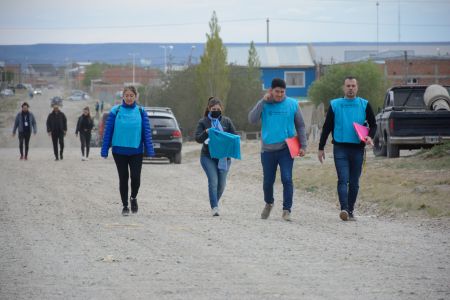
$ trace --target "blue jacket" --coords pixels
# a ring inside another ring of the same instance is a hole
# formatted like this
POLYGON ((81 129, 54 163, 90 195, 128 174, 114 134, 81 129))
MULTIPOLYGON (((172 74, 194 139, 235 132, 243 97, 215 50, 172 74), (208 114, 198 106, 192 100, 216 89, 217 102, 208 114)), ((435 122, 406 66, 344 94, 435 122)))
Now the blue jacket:
MULTIPOLYGON (((146 113, 139 107, 141 113, 140 115, 142 119, 142 135, 141 140, 137 148, 132 147, 128 147, 112 146, 112 153, 131 156, 132 155, 140 154, 144 152, 144 144, 146 150, 147 156, 155 156, 154 149, 152 143, 152 139, 149 119, 146 113)), ((120 110, 125 109, 135 109, 138 104, 127 105, 123 100, 121 105, 113 108, 110 112, 108 118, 106 122, 106 127, 104 131, 103 140, 101 151, 101 156, 106 158, 108 156, 108 152, 111 145, 115 127, 116 114, 117 110, 120 115, 120 110)))

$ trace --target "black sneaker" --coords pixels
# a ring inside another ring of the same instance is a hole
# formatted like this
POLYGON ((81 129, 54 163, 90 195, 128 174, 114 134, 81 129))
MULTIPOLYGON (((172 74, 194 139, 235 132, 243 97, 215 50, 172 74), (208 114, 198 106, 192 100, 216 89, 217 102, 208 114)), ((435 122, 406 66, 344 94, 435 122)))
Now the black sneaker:
POLYGON ((123 207, 122 214, 124 216, 128 216, 130 212, 129 208, 127 207, 123 207))
POLYGON ((131 212, 133 213, 137 213, 138 211, 138 207, 137 200, 136 198, 132 198, 130 197, 131 208, 131 212))

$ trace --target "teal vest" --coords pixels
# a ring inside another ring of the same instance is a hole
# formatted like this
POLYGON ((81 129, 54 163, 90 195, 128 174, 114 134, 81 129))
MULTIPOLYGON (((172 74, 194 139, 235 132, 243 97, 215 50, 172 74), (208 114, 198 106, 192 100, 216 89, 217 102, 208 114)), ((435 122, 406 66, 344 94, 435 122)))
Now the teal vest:
POLYGON ((286 138, 292 137, 296 134, 294 121, 295 115, 298 109, 298 104, 296 100, 286 97, 282 102, 264 103, 261 119, 262 119, 262 137, 264 144, 274 144, 284 142, 286 138))
POLYGON ((349 99, 341 98, 335 99, 331 101, 331 106, 334 113, 334 126, 333 137, 336 142, 343 143, 352 143, 359 144, 360 141, 357 135, 353 126, 353 122, 363 125, 366 119, 366 113, 365 113, 368 101, 359 97, 354 98, 356 99, 349 99))
POLYGON ((142 138, 142 120, 140 108, 137 104, 134 108, 127 108, 116 106, 111 109, 111 113, 117 114, 116 115, 113 135, 112 142, 112 146, 135 148, 139 148, 142 138))

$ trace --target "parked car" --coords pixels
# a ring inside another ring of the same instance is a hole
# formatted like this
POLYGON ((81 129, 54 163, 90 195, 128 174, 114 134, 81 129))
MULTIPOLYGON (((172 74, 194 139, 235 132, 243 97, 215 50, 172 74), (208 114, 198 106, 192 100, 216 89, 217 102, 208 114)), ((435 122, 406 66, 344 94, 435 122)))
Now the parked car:
POLYGON ((14 93, 11 89, 5 88, 7 89, 3 89, 0 93, 1 96, 13 96, 14 94, 14 93))
POLYGON ((74 90, 70 93, 72 94, 66 99, 73 101, 87 100, 90 99, 90 96, 86 93, 80 90, 74 90))
POLYGON ((182 133, 177 121, 171 109, 166 107, 145 107, 145 110, 149 118, 152 132, 152 139, 156 157, 167 157, 171 163, 180 164, 182 159, 181 149, 182 151, 182 133))
MULTIPOLYGON (((171 163, 180 164, 182 160, 181 149, 182 151, 182 133, 177 121, 171 109, 162 107, 145 107, 144 109, 148 115, 151 127, 153 147, 155 151, 156 157, 163 157, 168 158, 171 163)), ((104 112, 101 118, 98 127, 98 132, 99 146, 101 146, 101 142, 103 139, 104 129, 110 112, 104 112)), ((149 157, 144 157, 145 159, 149 159, 149 157)))
POLYGON ((80 94, 74 94, 70 95, 67 99, 71 101, 79 101, 84 100, 82 95, 80 94))
POLYGON ((42 95, 42 90, 40 89, 34 89, 33 94, 36 95, 42 95))
POLYGON ((63 99, 61 97, 57 96, 56 96, 52 98, 51 97, 50 103, 51 101, 51 106, 55 105, 55 104, 62 107, 63 105, 63 99))
POLYGON ((16 86, 16 89, 26 89, 26 86, 24 84, 20 83, 19 82, 16 86))
MULTIPOLYGON (((409 149, 430 148, 435 145, 446 141, 450 141, 450 111, 446 110, 433 110, 425 104, 424 96, 427 86, 417 86, 398 86, 390 88, 386 94, 383 107, 376 116, 377 130, 374 139, 374 146, 373 151, 376 156, 386 156, 390 158, 399 157, 401 149, 409 149)), ((450 86, 444 86, 445 89, 450 93, 450 86)))

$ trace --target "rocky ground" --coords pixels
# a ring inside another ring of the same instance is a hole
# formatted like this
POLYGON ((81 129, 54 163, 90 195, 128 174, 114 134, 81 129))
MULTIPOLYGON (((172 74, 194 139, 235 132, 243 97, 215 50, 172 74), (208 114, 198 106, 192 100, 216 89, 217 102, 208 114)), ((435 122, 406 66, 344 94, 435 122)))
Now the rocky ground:
MULTIPOLYGON (((81 162, 78 140, 74 136, 75 120, 85 103, 65 103, 63 109, 69 118, 69 132, 66 139, 66 154, 63 161, 53 162, 51 142, 44 129, 45 120, 50 109, 48 98, 54 91, 45 91, 42 98, 32 100, 31 106, 38 119, 39 133, 31 139, 30 161, 18 161, 17 139, 9 136, 8 129, 4 129, 0 151, 0 276, 0 299, 316 299, 450 299, 450 223, 449 219, 399 219, 378 217, 368 212, 358 216, 357 222, 343 222, 338 219, 338 212, 334 204, 299 190, 295 192, 292 223, 281 220, 282 188, 278 178, 276 186, 276 205, 269 220, 259 219, 263 203, 261 168, 257 141, 243 144, 243 161, 233 161, 226 190, 221 205, 221 217, 210 217, 206 178, 199 164, 199 144, 184 144, 182 165, 173 165, 164 161, 148 163, 143 166, 141 187, 139 195, 139 214, 122 218, 118 187, 118 178, 112 158, 100 159, 98 147, 93 149, 90 161, 81 162)), ((307 165, 306 160, 296 160, 295 168, 300 171, 307 165)))

